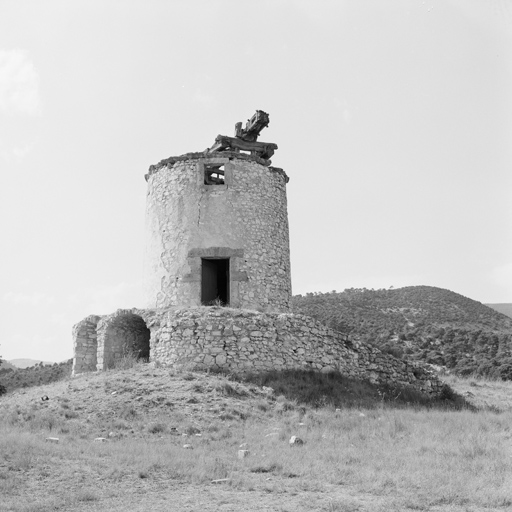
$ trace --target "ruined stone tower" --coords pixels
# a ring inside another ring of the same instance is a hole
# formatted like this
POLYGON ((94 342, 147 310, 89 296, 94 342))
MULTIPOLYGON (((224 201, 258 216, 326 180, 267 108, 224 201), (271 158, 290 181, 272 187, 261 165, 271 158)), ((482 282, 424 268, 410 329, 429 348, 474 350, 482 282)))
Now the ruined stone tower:
POLYGON ((239 122, 236 126, 236 138, 218 136, 214 147, 202 153, 191 153, 178 157, 172 157, 151 167, 146 177, 148 185, 146 215, 146 258, 147 308, 187 307, 219 303, 232 307, 267 311, 286 312, 290 310, 291 288, 288 221, 287 214, 286 185, 288 178, 282 169, 271 167, 268 159, 276 148, 275 144, 255 142, 260 130, 268 124, 268 115, 258 110, 243 131, 239 122))
POLYGON ((269 122, 268 114, 258 110, 243 130, 240 122, 235 125, 235 137, 217 136, 214 145, 206 151, 169 158, 150 168, 146 178, 148 185, 146 217, 146 273, 148 294, 146 308, 120 309, 109 315, 90 315, 73 326, 73 375, 94 371, 104 371, 137 359, 159 366, 178 369, 222 370, 236 373, 292 370, 337 371, 349 377, 390 385, 411 386, 429 395, 441 393, 443 385, 431 372, 415 363, 397 359, 330 329, 308 317, 291 313, 291 284, 286 189, 288 178, 282 169, 271 167, 269 159, 277 148, 275 144, 256 141, 260 132, 269 122))

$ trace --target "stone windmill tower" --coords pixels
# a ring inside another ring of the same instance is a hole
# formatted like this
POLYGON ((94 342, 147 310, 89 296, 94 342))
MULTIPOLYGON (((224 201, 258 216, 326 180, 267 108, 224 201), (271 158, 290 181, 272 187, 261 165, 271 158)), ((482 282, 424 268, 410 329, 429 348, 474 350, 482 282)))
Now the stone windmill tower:
POLYGON ((256 141, 260 132, 269 122, 268 114, 258 110, 244 128, 240 122, 236 124, 235 137, 218 136, 213 147, 201 153, 192 153, 169 158, 150 168, 147 176, 147 249, 146 262, 148 297, 146 308, 119 309, 110 315, 90 315, 73 326, 73 375, 86 372, 107 370, 134 358, 171 368, 228 370, 237 373, 295 369, 328 372, 339 371, 350 377, 396 386, 410 385, 429 395, 442 393, 444 386, 431 371, 382 353, 374 347, 347 341, 344 336, 311 319, 290 313, 291 290, 286 188, 288 178, 282 169, 271 167, 269 159, 277 148, 275 144, 256 141), (214 303, 244 309, 236 312, 225 308, 195 308, 214 303))
POLYGON ((290 311, 291 289, 290 264, 286 190, 287 176, 282 169, 271 167, 269 159, 277 148, 277 144, 258 142, 257 138, 262 129, 269 125, 269 115, 262 111, 257 111, 243 130, 241 122, 235 125, 235 137, 218 136, 212 148, 200 153, 193 153, 169 158, 150 168, 146 178, 148 184, 146 218, 146 271, 148 308, 188 307, 221 303, 230 307, 282 312, 290 311))

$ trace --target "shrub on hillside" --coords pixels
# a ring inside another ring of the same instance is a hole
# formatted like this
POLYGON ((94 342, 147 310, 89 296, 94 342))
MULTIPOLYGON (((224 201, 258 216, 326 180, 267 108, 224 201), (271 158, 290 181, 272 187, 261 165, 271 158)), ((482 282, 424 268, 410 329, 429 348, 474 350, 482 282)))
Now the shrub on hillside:
POLYGON ((57 366, 53 365, 43 365, 39 364, 25 369, 18 369, 0 374, 0 385, 10 392, 16 389, 42 385, 61 380, 70 376, 72 368, 72 359, 57 364, 57 366))

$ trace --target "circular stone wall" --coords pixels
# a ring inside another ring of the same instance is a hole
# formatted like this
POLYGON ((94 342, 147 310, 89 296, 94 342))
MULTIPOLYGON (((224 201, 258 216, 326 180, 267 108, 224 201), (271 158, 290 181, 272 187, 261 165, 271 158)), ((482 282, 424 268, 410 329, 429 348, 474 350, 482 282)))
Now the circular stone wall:
POLYGON ((171 161, 151 170, 147 177, 148 185, 146 219, 146 261, 147 307, 158 308, 177 306, 186 307, 201 305, 204 294, 204 261, 224 260, 226 265, 221 272, 229 274, 226 303, 232 307, 273 311, 289 311, 291 298, 290 262, 286 191, 287 177, 283 170, 265 166, 235 153, 216 153, 207 158, 202 154, 171 161), (205 177, 215 169, 224 173, 216 185, 205 177))
POLYGON ((439 394, 443 386, 435 374, 420 363, 397 359, 369 345, 347 342, 341 334, 308 317, 301 315, 268 313, 213 307, 202 307, 162 312, 158 324, 151 337, 151 362, 165 367, 197 369, 215 369, 239 373, 299 369, 327 372, 337 371, 348 377, 393 386, 411 386, 427 394, 439 394))

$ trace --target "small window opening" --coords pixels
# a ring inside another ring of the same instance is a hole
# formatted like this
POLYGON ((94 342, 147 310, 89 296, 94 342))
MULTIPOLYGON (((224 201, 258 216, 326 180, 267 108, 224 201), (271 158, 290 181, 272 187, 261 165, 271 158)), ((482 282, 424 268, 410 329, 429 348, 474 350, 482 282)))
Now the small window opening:
POLYGON ((202 258, 201 283, 201 304, 206 305, 229 305, 229 259, 214 259, 202 258))
POLYGON ((204 185, 221 185, 225 184, 225 173, 224 164, 219 165, 205 165, 204 170, 204 185))

